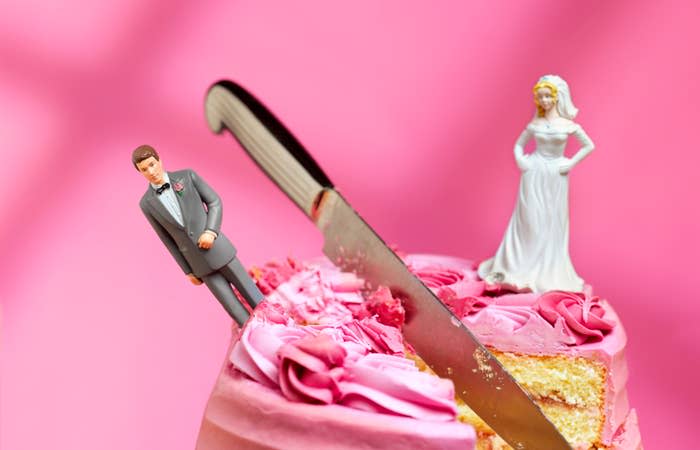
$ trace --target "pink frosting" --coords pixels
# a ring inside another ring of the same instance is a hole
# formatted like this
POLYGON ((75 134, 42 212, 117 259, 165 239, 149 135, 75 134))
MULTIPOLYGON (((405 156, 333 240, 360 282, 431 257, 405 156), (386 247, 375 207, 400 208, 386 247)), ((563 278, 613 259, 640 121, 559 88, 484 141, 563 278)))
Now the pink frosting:
POLYGON ((371 294, 368 297, 364 305, 370 315, 376 315, 379 322, 396 327, 400 328, 403 324, 405 320, 405 311, 399 299, 392 296, 391 292, 388 288, 381 286, 371 294))
POLYGON ((402 415, 428 421, 453 421, 457 412, 454 400, 454 387, 452 382, 418 370, 413 361, 397 356, 371 353, 358 360, 349 370, 347 381, 341 382, 342 399, 340 404, 367 411, 402 415))
POLYGON ((462 307, 475 303, 485 290, 485 283, 477 278, 476 267, 456 265, 454 258, 439 256, 433 256, 427 257, 410 255, 405 258, 410 270, 418 277, 439 297, 445 302, 455 302, 462 307))
MULTIPOLYGON (((196 445, 196 450, 218 450, 224 448, 238 448, 252 450, 268 450, 272 448, 341 450, 365 448, 400 450, 412 450, 418 448, 426 450, 470 450, 474 448, 476 437, 473 428, 456 421, 426 421, 393 414, 378 414, 336 404, 325 405, 291 402, 282 397, 279 390, 266 387, 225 364, 219 375, 206 407, 196 445)), ((238 341, 238 333, 234 331, 234 342, 238 341)))
POLYGON ((273 291, 281 284, 287 281, 294 274, 303 270, 303 266, 295 260, 291 258, 287 258, 284 262, 279 262, 275 261, 266 263, 263 267, 253 267, 249 272, 252 277, 263 294, 267 295, 273 291))
POLYGON ((642 450, 642 444, 636 411, 633 408, 629 413, 622 426, 619 427, 613 438, 610 448, 610 450, 642 450))
POLYGON ((374 317, 330 325, 302 325, 292 322, 281 324, 268 320, 266 314, 271 312, 276 320, 279 310, 269 306, 258 311, 247 324, 230 354, 233 366, 251 378, 271 388, 279 389, 286 398, 292 401, 326 404, 338 403, 358 409, 435 421, 455 420, 457 410, 454 401, 454 390, 452 382, 419 371, 414 362, 402 356, 405 350, 401 334, 397 328, 379 323, 374 317))
POLYGON ((272 323, 266 323, 261 320, 249 320, 239 340, 231 353, 231 360, 239 370, 258 382, 269 387, 278 387, 279 371, 279 360, 277 352, 285 343, 308 336, 309 332, 299 327, 291 327, 284 324, 272 323))
POLYGON ((583 293, 576 293, 560 291, 553 291, 541 294, 534 307, 550 324, 555 325, 563 320, 564 328, 573 339, 579 345, 589 340, 598 341, 602 340, 604 335, 611 331, 616 323, 605 318, 606 312, 597 296, 590 296, 583 293))
POLYGON ((363 298, 357 290, 350 289, 350 286, 357 286, 357 279, 353 276, 338 276, 325 267, 314 267, 292 275, 288 280, 267 296, 267 301, 273 305, 277 305, 291 318, 297 323, 308 324, 331 324, 347 322, 353 319, 353 315, 350 305, 361 305, 363 298))
POLYGON ((374 352, 397 355, 403 355, 405 351, 403 337, 397 328, 379 323, 375 318, 365 318, 361 320, 355 320, 347 324, 344 324, 341 328, 346 334, 348 341, 353 340, 363 345, 367 346, 367 349, 374 352))
POLYGON ((277 353, 280 359, 279 383, 282 392, 289 400, 315 403, 330 404, 338 401, 340 397, 340 389, 338 383, 345 373, 344 364, 348 352, 327 334, 320 334, 316 336, 308 336, 281 346, 277 353))

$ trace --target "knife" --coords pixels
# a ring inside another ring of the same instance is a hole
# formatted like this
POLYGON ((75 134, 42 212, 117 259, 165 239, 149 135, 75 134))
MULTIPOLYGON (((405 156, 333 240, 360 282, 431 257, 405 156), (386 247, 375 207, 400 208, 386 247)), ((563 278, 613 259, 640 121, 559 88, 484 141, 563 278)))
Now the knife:
POLYGON ((403 334, 419 355, 438 375, 452 379, 458 395, 503 439, 515 449, 572 450, 567 442, 534 402, 497 360, 423 283, 411 273, 402 261, 357 213, 335 188, 324 172, 299 142, 265 106, 241 86, 228 80, 222 80, 211 86, 205 99, 205 112, 208 125, 213 132, 220 133, 227 129, 268 176, 316 225, 324 235, 323 253, 342 270, 355 273, 366 281, 370 289, 382 286, 388 287, 394 296, 401 298, 406 312, 403 334))

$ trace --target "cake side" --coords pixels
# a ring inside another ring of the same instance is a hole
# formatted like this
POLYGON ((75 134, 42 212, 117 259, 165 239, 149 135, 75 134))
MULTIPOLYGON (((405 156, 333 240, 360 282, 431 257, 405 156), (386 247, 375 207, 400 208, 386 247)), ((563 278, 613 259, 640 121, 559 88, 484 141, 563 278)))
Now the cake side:
MULTIPOLYGON (((364 411, 338 405, 307 404, 288 400, 280 392, 250 379, 234 368, 227 357, 208 402, 202 422, 196 446, 197 450, 209 450, 227 448, 266 449, 304 449, 320 448, 335 450, 366 448, 407 450, 416 448, 461 450, 473 448, 476 435, 471 427, 456 421, 422 421, 408 417, 364 411)), ((232 346, 239 341, 238 331, 234 331, 232 346)))

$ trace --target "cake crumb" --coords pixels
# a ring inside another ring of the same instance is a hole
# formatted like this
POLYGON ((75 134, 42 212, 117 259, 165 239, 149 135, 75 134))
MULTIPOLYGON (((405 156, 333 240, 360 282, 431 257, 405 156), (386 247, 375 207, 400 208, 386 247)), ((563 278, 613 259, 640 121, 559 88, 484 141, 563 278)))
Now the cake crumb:
MULTIPOLYGON (((473 352, 473 357, 476 362, 478 367, 478 371, 482 373, 487 380, 491 380, 495 377, 495 373, 489 363, 489 356, 486 350, 482 348, 478 348, 473 352)), ((476 370, 473 371, 476 372, 476 370)))

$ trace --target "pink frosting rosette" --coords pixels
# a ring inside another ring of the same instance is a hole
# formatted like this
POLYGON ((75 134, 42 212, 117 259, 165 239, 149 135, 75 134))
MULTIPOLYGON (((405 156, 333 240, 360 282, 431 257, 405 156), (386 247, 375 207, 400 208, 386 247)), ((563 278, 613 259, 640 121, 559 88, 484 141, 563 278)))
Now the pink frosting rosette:
POLYGON ((336 402, 340 395, 340 390, 338 384, 345 371, 343 367, 347 353, 344 347, 325 334, 306 337, 283 345, 278 351, 280 360, 279 381, 280 388, 284 396, 290 400, 311 403, 330 404, 336 402))
POLYGON ((561 291, 551 291, 540 296, 535 305, 535 310, 552 325, 562 322, 564 330, 574 338, 576 346, 588 341, 599 341, 603 339, 604 335, 612 330, 615 325, 614 322, 605 318, 605 311, 598 296, 590 296, 583 293, 577 293, 561 291))
POLYGON ((457 411, 454 401, 454 386, 452 382, 418 370, 413 361, 397 356, 374 353, 369 353, 348 368, 345 379, 340 382, 341 398, 339 403, 353 408, 373 412, 405 416, 428 421, 451 421, 455 419, 457 411))
POLYGON ((426 264, 428 265, 420 266, 412 265, 411 268, 413 273, 422 280, 425 285, 431 288, 439 288, 447 286, 455 285, 464 279, 463 273, 459 270, 447 267, 437 264, 426 264))
POLYGON ((276 323, 269 323, 262 319, 254 316, 247 323, 239 339, 234 346, 230 356, 230 360, 236 368, 258 382, 269 387, 278 387, 279 369, 279 359, 277 355, 278 349, 286 343, 298 340, 309 335, 309 332, 299 327, 276 323))
POLYGON ((474 268, 463 261, 454 260, 449 258, 435 258, 425 257, 421 259, 414 259, 409 264, 409 269, 447 305, 458 317, 462 317, 474 311, 487 306, 487 300, 480 297, 484 292, 485 286, 484 281, 478 280, 474 268))

